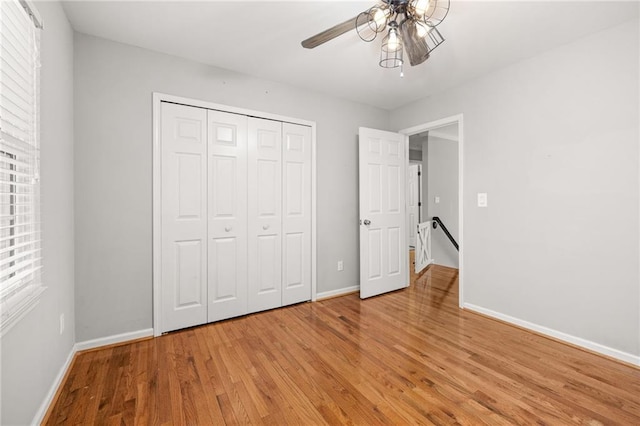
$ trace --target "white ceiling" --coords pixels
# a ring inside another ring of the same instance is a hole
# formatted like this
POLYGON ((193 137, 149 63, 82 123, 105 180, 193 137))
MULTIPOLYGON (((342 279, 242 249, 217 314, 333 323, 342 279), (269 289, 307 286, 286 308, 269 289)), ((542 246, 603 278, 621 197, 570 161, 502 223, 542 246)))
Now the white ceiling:
MULTIPOLYGON (((392 109, 442 90, 456 86, 496 69, 631 19, 638 19, 638 2, 548 1, 451 1, 450 13, 438 28, 446 41, 434 51, 426 62, 416 67, 405 67, 405 78, 399 78, 399 71, 379 68, 379 40, 369 43, 362 42, 354 30, 312 50, 301 48, 301 41, 329 27, 353 17, 373 5, 375 1, 286 1, 282 2, 262 1, 254 2, 234 0, 220 1, 84 1, 65 2, 64 7, 71 24, 76 31, 181 57, 265 79, 387 109, 392 109)), ((598 60, 598 52, 594 52, 594 61, 598 60)))

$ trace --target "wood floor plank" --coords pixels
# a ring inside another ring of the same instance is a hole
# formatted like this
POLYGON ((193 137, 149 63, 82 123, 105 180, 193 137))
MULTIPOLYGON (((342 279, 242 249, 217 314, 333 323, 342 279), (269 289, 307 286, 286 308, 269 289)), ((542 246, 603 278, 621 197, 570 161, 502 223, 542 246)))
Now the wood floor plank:
POLYGON ((220 425, 225 424, 368 425, 380 424, 479 425, 545 424, 550 425, 640 425, 640 370, 495 320, 458 308, 457 269, 431 266, 407 289, 361 301, 356 293, 314 303, 305 303, 168 334, 154 339, 78 354, 46 419, 46 424, 220 425))

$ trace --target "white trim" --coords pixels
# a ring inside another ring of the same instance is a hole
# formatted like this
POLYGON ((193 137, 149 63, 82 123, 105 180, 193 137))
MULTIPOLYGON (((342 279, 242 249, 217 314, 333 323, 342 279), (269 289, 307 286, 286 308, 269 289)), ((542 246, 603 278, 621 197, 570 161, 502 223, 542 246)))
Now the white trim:
POLYGON ((311 176, 311 229, 311 257, 311 301, 314 302, 318 299, 317 290, 317 181, 316 130, 316 125, 314 122, 311 126, 312 143, 311 176))
POLYGON ((419 174, 418 179, 418 190, 419 212, 418 224, 419 223, 424 221, 424 204, 426 204, 426 200, 423 199, 423 178, 422 161, 417 163, 418 167, 419 174))
POLYGON ((160 286, 161 278, 161 243, 162 239, 161 228, 161 190, 160 186, 161 178, 160 120, 162 95, 153 92, 153 134, 152 157, 152 260, 153 264, 152 271, 152 292, 154 336, 160 336, 162 328, 160 310, 161 312, 161 290, 160 286))
POLYGON ((56 376, 47 394, 42 402, 31 423, 33 425, 40 425, 44 419, 47 412, 57 393, 60 386, 68 371, 77 352, 76 345, 73 345, 68 356, 68 357, 56 376))
POLYGON ((154 336, 154 329, 150 328, 141 330, 104 337, 76 343, 75 348, 76 351, 82 351, 120 343, 122 343, 138 339, 154 336))
POLYGON ((459 215, 458 219, 459 245, 459 306, 463 306, 464 302, 463 269, 463 254, 464 250, 463 237, 464 215, 463 216, 464 184, 464 124, 463 115, 461 114, 457 116, 458 118, 458 195, 459 215))
POLYGON ((398 132, 407 135, 407 150, 408 148, 408 136, 415 135, 427 131, 431 131, 438 128, 457 123, 458 127, 458 200, 459 205, 458 212, 459 253, 458 257, 459 261, 459 307, 464 307, 464 281, 463 277, 464 266, 463 255, 464 251, 463 224, 463 218, 464 170, 464 135, 463 114, 459 114, 401 130, 398 132))
POLYGON ((277 121, 285 122, 307 126, 315 128, 315 122, 291 117, 274 114, 253 110, 199 100, 156 92, 154 92, 153 95, 154 100, 169 102, 189 106, 198 107, 206 109, 243 115, 277 121))
POLYGON ((153 263, 152 274, 153 288, 152 292, 153 304, 153 335, 158 337, 161 333, 161 286, 161 190, 160 186, 161 178, 160 119, 160 110, 161 102, 168 102, 185 105, 261 118, 307 126, 311 128, 312 157, 311 174, 312 189, 311 200, 312 205, 311 220, 312 243, 311 252, 311 301, 317 300, 317 219, 316 215, 317 201, 316 133, 316 123, 311 121, 225 105, 161 93, 154 91, 152 99, 153 138, 152 151, 152 221, 152 259, 153 263))
POLYGON ((405 154, 405 160, 403 163, 403 169, 401 172, 401 176, 403 176, 403 187, 405 188, 402 218, 401 244, 404 249, 401 253, 404 253, 404 260, 405 268, 403 268, 404 280, 406 284, 405 287, 409 287, 411 283, 411 275, 410 271, 411 267, 409 257, 409 244, 407 230, 409 226, 408 215, 408 181, 410 148, 409 145, 409 135, 404 134, 405 154))
POLYGON ((73 345, 65 362, 56 376, 48 392, 35 415, 31 423, 33 425, 37 425, 41 424, 61 385, 71 365, 74 358, 77 353, 84 350, 93 349, 118 343, 123 343, 142 338, 153 336, 153 329, 144 329, 139 331, 124 333, 77 343, 73 345))
POLYGON ((359 291, 360 287, 359 284, 355 286, 347 287, 339 289, 328 291, 322 292, 317 294, 317 301, 321 300, 335 297, 352 293, 359 291))
POLYGON ((640 366, 640 356, 635 355, 628 353, 588 340, 533 323, 488 309, 468 303, 464 303, 464 308, 508 323, 513 324, 532 331, 575 345, 593 352, 611 357, 624 362, 640 366))

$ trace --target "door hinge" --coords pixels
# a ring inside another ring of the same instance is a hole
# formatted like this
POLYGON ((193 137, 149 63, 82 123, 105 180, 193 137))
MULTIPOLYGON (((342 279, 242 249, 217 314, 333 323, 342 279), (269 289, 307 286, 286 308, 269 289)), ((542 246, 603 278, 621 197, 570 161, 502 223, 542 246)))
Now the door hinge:
POLYGON ((418 202, 418 203, 419 208, 422 204, 421 202, 418 202))
POLYGON ((418 175, 419 176, 421 176, 421 172, 419 170, 418 175))

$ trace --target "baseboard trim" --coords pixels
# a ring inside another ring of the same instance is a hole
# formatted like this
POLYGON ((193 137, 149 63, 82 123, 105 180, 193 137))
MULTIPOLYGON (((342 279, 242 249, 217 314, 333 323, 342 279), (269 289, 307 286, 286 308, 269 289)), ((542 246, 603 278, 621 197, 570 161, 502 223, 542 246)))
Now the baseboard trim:
POLYGON ((640 368, 640 356, 633 355, 589 340, 578 337, 546 327, 517 318, 469 303, 464 303, 463 308, 504 322, 512 324, 537 333, 578 347, 605 356, 630 364, 640 368))
POLYGON ((78 352, 101 348, 114 345, 128 343, 137 340, 153 337, 153 328, 125 333, 86 341, 74 344, 64 364, 61 368, 36 414, 31 424, 36 425, 42 424, 45 420, 51 406, 56 402, 60 388, 68 373, 78 352))
POLYGON ((347 287, 335 290, 317 293, 316 297, 316 301, 319 301, 340 296, 341 296, 359 291, 360 287, 357 285, 355 286, 347 287))
POLYGON ((57 400, 59 390, 66 377, 75 358, 76 352, 76 345, 73 345, 67 358, 54 380, 49 390, 37 412, 31 424, 34 425, 39 425, 43 423, 51 405, 57 400))
POLYGON ((143 339, 153 337, 153 328, 146 329, 109 336, 76 343, 76 351, 83 351, 124 343, 129 343, 134 340, 143 339))

